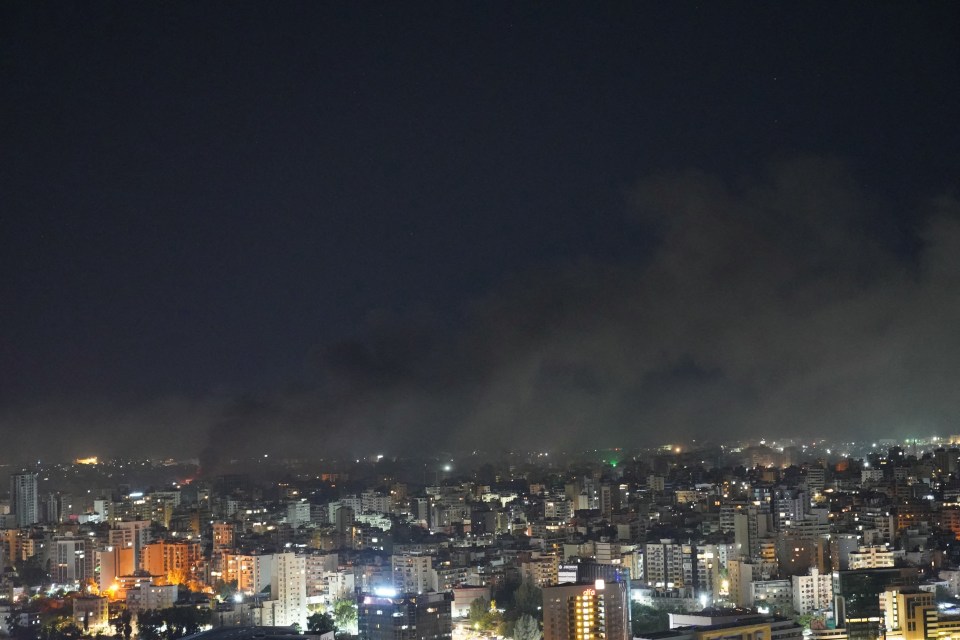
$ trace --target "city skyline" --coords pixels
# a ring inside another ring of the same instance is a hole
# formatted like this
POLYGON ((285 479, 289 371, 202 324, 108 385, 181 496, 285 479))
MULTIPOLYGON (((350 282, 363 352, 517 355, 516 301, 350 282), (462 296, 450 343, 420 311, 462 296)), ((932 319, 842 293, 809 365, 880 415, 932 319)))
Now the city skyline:
POLYGON ((247 2, 229 5, 4 5, 0 10, 1 190, 6 221, 0 255, 0 436, 17 459, 131 455, 236 458, 252 453, 349 452, 366 442, 396 453, 478 447, 579 449, 601 444, 633 446, 722 434, 722 439, 802 434, 856 438, 959 433, 960 321, 960 133, 954 112, 960 101, 960 6, 945 2, 863 5, 853 3, 605 5, 262 4, 247 2))
POLYGON ((853 442, 788 438, 706 445, 671 443, 632 451, 613 449, 572 456, 514 452, 507 456, 476 452, 467 459, 393 459, 379 454, 356 460, 246 459, 209 473, 198 470, 196 461, 79 459, 70 464, 38 464, 34 472, 10 473, 10 495, 0 495, 0 607, 12 636, 25 640, 113 637, 158 640, 273 637, 400 638, 411 640, 510 638, 514 640, 675 639, 742 636, 824 640, 952 638, 960 631, 960 436, 853 442))

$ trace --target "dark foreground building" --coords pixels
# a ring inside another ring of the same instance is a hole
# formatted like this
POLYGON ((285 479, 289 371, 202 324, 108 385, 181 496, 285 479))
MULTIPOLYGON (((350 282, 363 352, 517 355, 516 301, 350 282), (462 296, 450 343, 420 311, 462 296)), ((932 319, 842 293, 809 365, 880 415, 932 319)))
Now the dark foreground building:
POLYGON ((431 592, 418 594, 366 594, 361 597, 358 613, 359 637, 363 640, 452 640, 451 604, 453 599, 452 594, 431 592))

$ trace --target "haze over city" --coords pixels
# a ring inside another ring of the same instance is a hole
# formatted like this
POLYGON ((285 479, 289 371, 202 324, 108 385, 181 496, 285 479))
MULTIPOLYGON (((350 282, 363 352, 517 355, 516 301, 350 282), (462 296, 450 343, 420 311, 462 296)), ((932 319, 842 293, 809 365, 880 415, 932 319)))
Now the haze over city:
POLYGON ((94 455, 193 458, 214 450, 223 458, 339 452, 390 452, 637 447, 682 440, 774 437, 897 438, 960 433, 960 130, 960 6, 955 3, 379 3, 211 3, 8 3, 0 7, 0 192, 3 234, 0 252, 0 463, 94 455))

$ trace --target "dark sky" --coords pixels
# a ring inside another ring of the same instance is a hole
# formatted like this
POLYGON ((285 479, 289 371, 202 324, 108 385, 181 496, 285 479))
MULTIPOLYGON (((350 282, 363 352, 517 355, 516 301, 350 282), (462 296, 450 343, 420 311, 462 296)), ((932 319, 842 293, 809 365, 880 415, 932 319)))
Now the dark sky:
POLYGON ((211 443, 224 452, 389 448, 484 446, 558 446, 656 443, 668 436, 960 432, 960 3, 725 3, 7 2, 0 7, 0 388, 0 458, 119 453, 193 455, 211 443))

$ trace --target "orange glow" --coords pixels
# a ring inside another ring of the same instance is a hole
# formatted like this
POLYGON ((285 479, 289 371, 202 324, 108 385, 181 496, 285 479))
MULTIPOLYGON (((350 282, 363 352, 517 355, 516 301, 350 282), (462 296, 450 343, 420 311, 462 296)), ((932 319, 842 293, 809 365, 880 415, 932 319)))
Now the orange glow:
POLYGON ((81 458, 75 459, 74 464, 90 465, 98 465, 98 457, 94 456, 93 457, 81 458))

